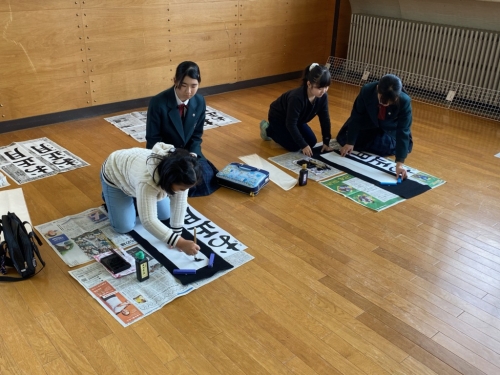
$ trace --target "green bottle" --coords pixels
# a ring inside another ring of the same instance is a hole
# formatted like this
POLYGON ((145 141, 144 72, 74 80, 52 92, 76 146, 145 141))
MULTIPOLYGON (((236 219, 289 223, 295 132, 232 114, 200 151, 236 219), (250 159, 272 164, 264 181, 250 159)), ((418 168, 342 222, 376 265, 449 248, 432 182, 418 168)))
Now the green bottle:
POLYGON ((149 263, 143 251, 140 251, 135 254, 135 262, 137 279, 141 282, 146 280, 149 279, 149 263))

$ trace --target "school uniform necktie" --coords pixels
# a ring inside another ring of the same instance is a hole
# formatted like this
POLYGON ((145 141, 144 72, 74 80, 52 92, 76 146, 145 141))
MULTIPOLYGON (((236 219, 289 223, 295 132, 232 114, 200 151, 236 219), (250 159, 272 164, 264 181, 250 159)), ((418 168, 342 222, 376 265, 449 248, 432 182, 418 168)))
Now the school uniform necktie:
POLYGON ((386 115, 386 111, 387 107, 380 104, 379 104, 378 119, 379 120, 385 120, 386 115))
POLYGON ((178 108, 181 119, 184 119, 184 112, 186 108, 187 110, 187 106, 183 103, 182 102, 179 106, 178 104, 178 108))

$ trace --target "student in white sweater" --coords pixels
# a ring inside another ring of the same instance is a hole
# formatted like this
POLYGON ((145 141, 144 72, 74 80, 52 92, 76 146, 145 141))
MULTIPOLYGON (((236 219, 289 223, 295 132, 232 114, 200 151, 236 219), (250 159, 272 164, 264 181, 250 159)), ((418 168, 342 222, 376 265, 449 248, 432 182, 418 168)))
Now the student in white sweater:
POLYGON ((201 172, 197 159, 191 156, 187 150, 177 149, 170 145, 159 142, 152 149, 136 148, 115 151, 104 162, 101 169, 101 180, 103 196, 106 204, 111 225, 118 233, 126 233, 134 229, 136 222, 136 210, 134 206, 134 200, 136 200, 138 214, 144 228, 157 238, 170 246, 175 247, 189 255, 195 255, 199 249, 198 245, 181 237, 182 230, 187 204, 188 190, 199 182, 201 178, 201 172), (160 221, 170 218, 171 229, 160 221))

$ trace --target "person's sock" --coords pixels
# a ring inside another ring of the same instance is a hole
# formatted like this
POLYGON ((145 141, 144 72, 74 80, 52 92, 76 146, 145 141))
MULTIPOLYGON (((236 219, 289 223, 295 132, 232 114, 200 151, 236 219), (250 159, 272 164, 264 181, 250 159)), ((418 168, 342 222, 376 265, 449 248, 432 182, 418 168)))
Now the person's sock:
POLYGON ((261 138, 265 141, 270 141, 271 139, 267 134, 267 128, 269 127, 269 123, 265 120, 262 120, 260 123, 260 134, 261 138))

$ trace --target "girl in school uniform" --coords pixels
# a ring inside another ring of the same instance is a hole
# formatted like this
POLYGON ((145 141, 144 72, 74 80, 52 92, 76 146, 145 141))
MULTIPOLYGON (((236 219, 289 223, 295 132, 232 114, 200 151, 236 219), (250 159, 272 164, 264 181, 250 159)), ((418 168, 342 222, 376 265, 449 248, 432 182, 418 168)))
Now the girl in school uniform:
POLYGON ((268 116, 268 121, 263 120, 260 124, 260 135, 263 140, 273 140, 289 151, 296 151, 301 150, 304 155, 313 156, 312 148, 317 144, 317 139, 313 131, 307 123, 317 115, 320 123, 323 143, 322 152, 333 150, 329 145, 331 137, 331 126, 329 114, 327 93, 331 80, 330 71, 324 66, 314 63, 304 69, 302 85, 283 94, 270 105, 268 116))
POLYGON ((187 206, 188 190, 197 184, 201 178, 201 171, 197 158, 182 149, 176 149, 170 145, 158 141, 151 150, 140 148, 134 148, 115 151, 104 161, 101 170, 101 177, 102 195, 106 204, 109 220, 113 229, 119 233, 127 233, 135 228, 137 213, 144 228, 158 239, 171 247, 175 247, 189 255, 196 255, 200 247, 192 241, 184 239, 181 235, 187 206), (170 218, 170 228, 161 222, 170 218))
POLYGON ((177 148, 186 149, 199 160, 203 175, 202 183, 190 189, 188 193, 190 197, 204 196, 212 193, 219 188, 214 175, 219 171, 203 155, 201 149, 203 130, 205 119, 206 104, 204 98, 197 93, 201 79, 200 69, 196 63, 189 61, 185 61, 177 66, 174 78, 174 86, 154 96, 150 101, 147 114, 146 137, 147 142, 146 148, 151 149, 158 142, 170 144, 177 148))
POLYGON ((337 136, 338 143, 343 146, 340 151, 342 156, 349 154, 352 150, 369 152, 382 156, 395 155, 396 167, 396 174, 404 179, 408 176, 403 164, 407 155, 412 149, 413 144, 411 132, 412 117, 411 98, 404 92, 400 78, 388 73, 377 82, 368 83, 362 87, 359 94, 355 100, 350 117, 342 127, 337 136))

